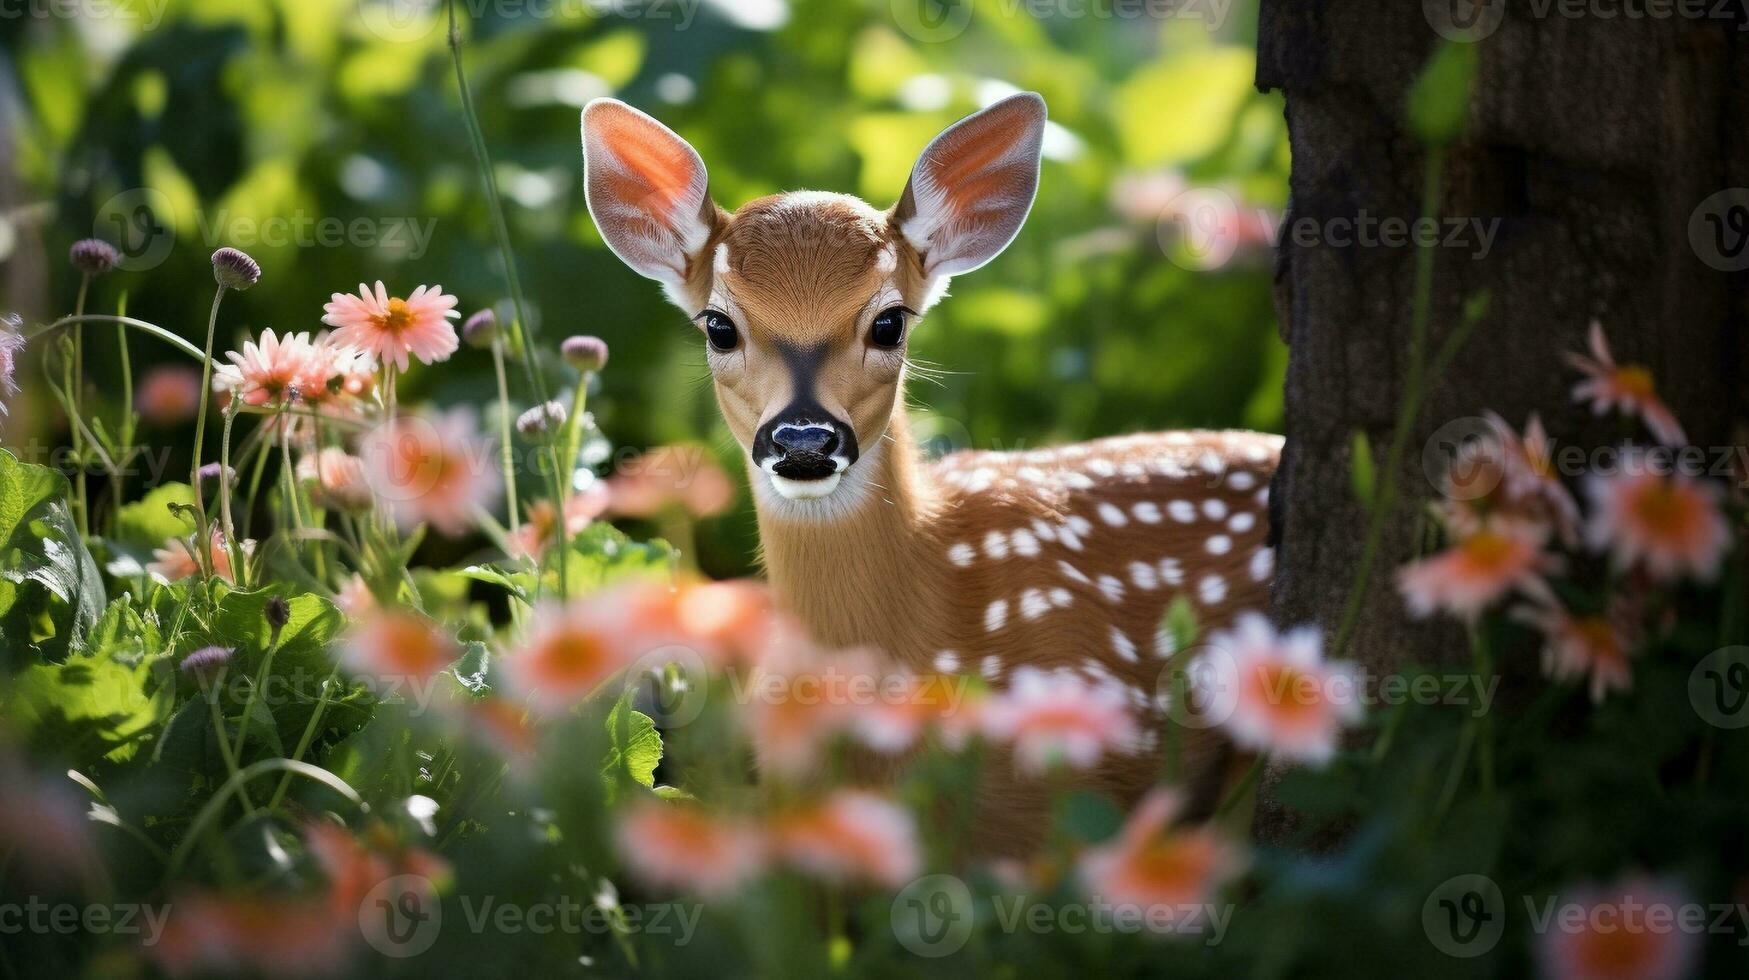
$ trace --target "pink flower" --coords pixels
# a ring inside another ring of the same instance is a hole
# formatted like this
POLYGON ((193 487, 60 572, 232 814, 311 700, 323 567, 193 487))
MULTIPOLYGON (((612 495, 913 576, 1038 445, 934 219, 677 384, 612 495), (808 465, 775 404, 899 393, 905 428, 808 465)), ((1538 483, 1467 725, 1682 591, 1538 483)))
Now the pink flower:
POLYGON ((611 511, 618 516, 642 518, 653 516, 674 505, 696 517, 709 517, 725 512, 734 500, 734 488, 729 478, 707 449, 701 446, 674 445, 653 448, 635 459, 626 462, 609 481, 611 511))
POLYGON ((1700 952, 1700 936, 1682 925, 1680 917, 1691 901, 1683 892, 1669 883, 1634 875, 1606 887, 1586 885, 1566 895, 1553 911, 1547 930, 1539 938, 1537 952, 1543 975, 1554 980, 1679 980, 1690 975, 1700 952))
POLYGON ((386 364, 392 362, 402 372, 409 367, 408 353, 413 353, 422 363, 430 364, 446 360, 460 346, 456 330, 448 321, 459 317, 456 297, 441 292, 441 287, 420 285, 407 299, 389 296, 382 282, 378 281, 373 289, 361 283, 357 295, 336 293, 325 307, 323 322, 335 328, 334 340, 338 344, 355 348, 386 364))
POLYGON ((1575 386, 1572 393, 1575 401, 1589 401, 1595 414, 1601 415, 1618 406, 1625 413, 1640 415, 1656 439, 1665 446, 1680 447, 1686 443, 1684 432, 1672 412, 1656 393, 1654 380, 1648 368, 1636 364, 1618 365, 1613 358, 1600 323, 1593 320, 1589 334, 1590 357, 1569 354, 1567 358, 1570 364, 1588 377, 1575 386))
POLYGON ((681 888, 712 898, 726 896, 764 870, 765 851, 760 833, 750 824, 734 818, 713 817, 697 806, 650 801, 634 805, 620 819, 616 835, 622 860, 633 875, 650 886, 681 888))
POLYGON ((814 645, 796 624, 785 624, 747 680, 744 714, 760 770, 792 777, 805 774, 819 767, 822 754, 833 739, 847 731, 851 724, 853 692, 870 690, 881 673, 877 654, 867 649, 831 653, 814 645))
POLYGON ((1618 569, 1642 565, 1655 580, 1671 581, 1686 573, 1704 582, 1716 577, 1722 557, 1731 545, 1730 527, 1720 508, 1719 488, 1678 473, 1665 477, 1636 467, 1613 476, 1595 476, 1586 484, 1593 507, 1586 538, 1594 549, 1609 550, 1618 569))
POLYGON ((1212 634, 1209 647, 1191 666, 1193 690, 1206 717, 1220 724, 1240 747, 1318 766, 1328 762, 1336 751, 1342 727, 1357 722, 1363 713, 1358 680, 1351 663, 1323 661, 1321 634, 1309 626, 1278 634, 1266 618, 1254 612, 1240 615, 1232 630, 1212 634))
MULTIPOLYGON (((542 499, 529 503, 526 508, 526 520, 510 537, 510 552, 515 557, 539 558, 556 537, 557 523, 557 510, 549 500, 542 499)), ((566 503, 564 527, 566 536, 573 536, 583 531, 605 510, 608 502, 608 494, 605 483, 593 480, 585 489, 574 493, 566 503)))
POLYGON ((368 509, 372 502, 371 489, 367 481, 362 460, 338 448, 329 447, 303 457, 297 462, 296 473, 299 480, 310 485, 311 497, 318 506, 347 511, 359 511, 368 509))
POLYGON ((343 582, 333 601, 338 608, 350 619, 358 619, 376 608, 376 602, 373 593, 360 575, 355 573, 343 582))
POLYGON ((1175 792, 1155 788, 1139 803, 1115 841, 1087 852, 1079 862, 1079 876, 1093 901, 1143 910, 1143 921, 1158 932, 1172 932, 1182 922, 1176 913, 1206 905, 1220 888, 1243 870, 1244 855, 1211 826, 1170 830, 1183 802, 1175 792))
POLYGON ((984 733, 994 740, 1013 743, 1016 766, 1025 772, 1038 773, 1063 763, 1078 770, 1091 767, 1107 752, 1128 752, 1135 747, 1139 734, 1122 687, 1116 684, 1090 684, 1074 673, 1022 667, 1014 671, 1008 690, 991 697, 981 710, 984 733))
POLYGON ((422 616, 403 610, 380 610, 366 617, 351 630, 341 646, 341 661, 355 674, 387 681, 423 682, 432 678, 460 656, 460 648, 452 638, 422 616))
POLYGON ((1636 631, 1625 604, 1617 600, 1606 614, 1576 616, 1556 605, 1523 606, 1513 611, 1513 618, 1539 629, 1546 635, 1542 661, 1544 672, 1554 679, 1562 681, 1590 675, 1590 697, 1599 703, 1610 690, 1628 690, 1633 686, 1629 658, 1635 651, 1636 631))
POLYGON ((0 322, 0 415, 8 414, 6 400, 17 394, 20 389, 15 380, 16 363, 19 352, 24 348, 25 340, 23 334, 14 328, 16 322, 15 318, 2 318, 0 322))
POLYGON ((631 662, 622 635, 616 635, 612 621, 596 614, 596 607, 589 600, 562 605, 550 601, 535 608, 527 637, 502 663, 511 686, 528 696, 536 710, 552 714, 562 713, 591 695, 607 679, 631 662))
MULTIPOLYGON (((170 583, 199 574, 201 569, 195 538, 191 538, 174 540, 154 550, 152 561, 145 566, 147 572, 170 583)), ((223 533, 215 528, 212 533, 208 553, 214 575, 227 581, 234 581, 233 569, 223 533)), ((252 554, 255 544, 252 539, 241 543, 245 559, 252 554)))
POLYGON ((1527 420, 1522 438, 1496 413, 1487 411, 1484 416, 1500 445, 1503 463, 1505 489, 1509 507, 1528 520, 1547 520, 1562 540, 1570 544, 1576 542, 1579 511, 1574 498, 1557 476, 1554 465, 1552 444, 1537 414, 1533 412, 1527 420))
POLYGON ((382 424, 363 437, 359 446, 367 485, 375 497, 387 504, 404 528, 426 522, 450 537, 465 534, 474 522, 476 512, 494 505, 500 493, 500 478, 487 443, 476 434, 474 413, 465 407, 432 417, 404 416, 382 424))
POLYGON ((770 836, 773 848, 782 859, 805 872, 838 882, 865 881, 894 889, 916 876, 921 865, 915 824, 908 810, 886 799, 863 791, 840 790, 819 803, 798 807, 776 816, 771 823, 770 836))
POLYGON ((135 408, 146 421, 156 426, 172 426, 191 419, 198 411, 201 391, 200 371, 183 364, 153 366, 143 374, 135 393, 135 408))
POLYGON ((1554 558, 1540 550, 1547 531, 1526 522, 1505 518, 1486 521, 1446 550, 1402 567, 1396 580, 1412 614, 1425 617, 1440 609, 1466 620, 1473 620, 1483 609, 1514 589, 1540 599, 1549 595, 1541 576, 1559 566, 1554 558))
POLYGON ((231 393, 248 405, 257 407, 269 404, 285 404, 303 397, 305 392, 313 393, 325 390, 327 378, 324 365, 307 333, 289 334, 279 338, 270 327, 261 333, 259 341, 245 341, 242 350, 228 352, 226 356, 232 363, 219 366, 213 374, 213 386, 217 390, 231 393))

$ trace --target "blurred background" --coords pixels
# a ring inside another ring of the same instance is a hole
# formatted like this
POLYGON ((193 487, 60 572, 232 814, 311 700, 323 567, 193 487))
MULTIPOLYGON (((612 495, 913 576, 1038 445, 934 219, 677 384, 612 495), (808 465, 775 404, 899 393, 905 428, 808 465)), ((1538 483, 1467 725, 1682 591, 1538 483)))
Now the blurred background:
MULTIPOLYGON (((1052 114, 1039 199, 1022 234, 1000 259, 961 280, 915 335, 913 358, 943 373, 910 382, 918 429, 935 453, 963 447, 1011 449, 1127 431, 1195 425, 1279 429, 1285 357, 1270 302, 1269 237, 1285 201, 1289 153, 1279 97, 1254 90, 1255 0, 1122 2, 1002 0, 463 0, 466 62, 500 183, 538 342, 548 353, 564 335, 593 332, 609 341, 613 355, 590 405, 615 448, 694 442, 714 451, 733 477, 735 504, 698 526, 697 559, 713 575, 750 570, 757 540, 738 453, 717 417, 698 336, 682 314, 607 251, 584 209, 577 116, 588 99, 613 94, 660 117, 701 151, 717 202, 731 209, 756 196, 803 187, 853 192, 884 208, 897 198, 919 150, 951 121, 1018 88, 1042 92, 1052 114)), ((87 312, 127 311, 200 342, 212 289, 209 253, 226 244, 248 250, 266 270, 260 286, 227 300, 218 346, 232 349, 245 332, 316 330, 329 293, 381 278, 393 293, 439 282, 469 311, 504 300, 504 278, 461 114, 441 3, 434 0, 115 0, 91 4, 18 4, 0 20, 0 308, 39 324, 71 311, 79 282, 64 256, 73 240, 96 235, 123 247, 124 269, 94 284, 87 312)), ((489 354, 465 347, 452 361, 409 374, 401 398, 491 407, 495 392, 489 354)), ((18 373, 27 390, 0 424, 0 442, 37 463, 68 439, 64 419, 32 381, 32 354, 18 373)), ((144 425, 142 441, 185 454, 190 423, 168 410, 144 425)), ((100 397, 118 398, 120 369, 112 343, 87 339, 100 397)), ((168 347, 134 339, 134 372, 181 357, 168 347)))

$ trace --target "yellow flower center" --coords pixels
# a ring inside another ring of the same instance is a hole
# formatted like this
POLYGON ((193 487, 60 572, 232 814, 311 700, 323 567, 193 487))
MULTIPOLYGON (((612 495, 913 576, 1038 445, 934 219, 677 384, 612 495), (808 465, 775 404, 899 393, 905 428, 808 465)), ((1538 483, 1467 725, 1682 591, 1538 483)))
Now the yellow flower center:
POLYGON ((1602 616, 1575 617, 1571 627, 1594 658, 1600 661, 1616 662, 1623 659, 1621 648, 1617 642, 1615 632, 1607 619, 1602 616))
POLYGON ((1462 547, 1465 555, 1475 567, 1485 570, 1497 570, 1506 565, 1513 551, 1513 543, 1506 537, 1495 532, 1483 530, 1475 534, 1465 541, 1462 547))
POLYGON ((413 314, 405 300, 396 297, 389 300, 386 313, 376 318, 378 324, 381 329, 393 333, 398 333, 412 324, 413 314))
POLYGON ((1622 365, 1616 372, 1615 381, 1622 390, 1635 398, 1648 399, 1655 395, 1655 383, 1651 372, 1645 367, 1638 365, 1622 365))
POLYGON ((1661 481, 1647 486, 1633 501, 1633 514, 1648 529, 1662 536, 1674 537, 1680 534, 1686 525, 1690 513, 1688 503, 1670 483, 1661 481))

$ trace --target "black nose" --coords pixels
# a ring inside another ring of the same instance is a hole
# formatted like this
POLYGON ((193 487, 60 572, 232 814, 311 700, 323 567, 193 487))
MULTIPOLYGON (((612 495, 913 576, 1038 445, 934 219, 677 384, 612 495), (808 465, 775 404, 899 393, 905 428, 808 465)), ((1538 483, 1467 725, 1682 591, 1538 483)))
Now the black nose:
POLYGON ((771 435, 772 442, 786 455, 801 453, 811 453, 823 456, 830 456, 839 448, 839 438, 835 428, 829 425, 809 424, 786 424, 776 426, 771 435))

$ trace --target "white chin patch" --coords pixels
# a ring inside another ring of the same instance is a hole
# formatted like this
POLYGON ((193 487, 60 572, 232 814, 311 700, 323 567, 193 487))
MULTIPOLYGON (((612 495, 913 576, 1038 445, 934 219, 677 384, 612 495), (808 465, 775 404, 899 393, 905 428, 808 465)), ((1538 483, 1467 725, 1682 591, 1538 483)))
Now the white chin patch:
POLYGON ((768 473, 772 488, 785 498, 795 500, 822 498, 832 493, 838 486, 843 472, 839 471, 820 479, 806 480, 799 480, 788 478, 772 473, 768 473))

